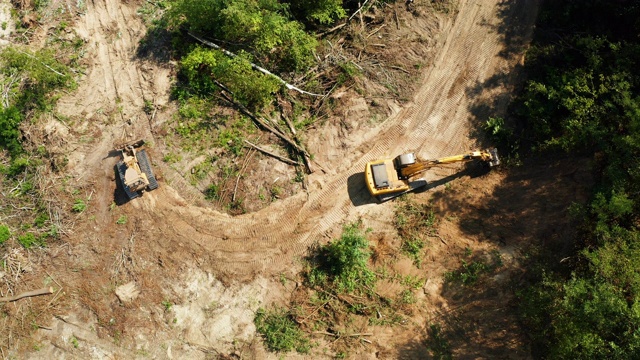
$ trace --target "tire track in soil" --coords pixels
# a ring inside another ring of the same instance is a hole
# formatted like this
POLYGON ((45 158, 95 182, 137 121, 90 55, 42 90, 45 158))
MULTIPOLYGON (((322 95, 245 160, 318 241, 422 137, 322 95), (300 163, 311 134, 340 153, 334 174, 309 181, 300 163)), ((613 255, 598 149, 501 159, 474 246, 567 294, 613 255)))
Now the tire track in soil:
MULTIPOLYGON (((159 190, 147 195, 155 200, 152 209, 142 215, 167 242, 177 239, 186 242, 193 241, 197 252, 208 251, 209 266, 218 271, 237 274, 276 273, 287 267, 296 256, 302 255, 313 242, 322 240, 344 222, 366 215, 373 207, 386 206, 390 214, 393 206, 371 204, 354 207, 348 193, 365 199, 369 196, 363 183, 348 191, 348 179, 352 174, 361 173, 367 161, 412 150, 424 158, 454 154, 470 148, 471 143, 467 137, 472 99, 468 99, 465 89, 485 80, 501 68, 513 68, 515 61, 499 58, 502 45, 498 33, 486 21, 503 21, 496 14, 501 3, 497 0, 477 1, 460 1, 458 14, 442 23, 442 37, 436 47, 441 49, 432 66, 425 69, 422 85, 410 103, 378 127, 377 138, 369 133, 351 153, 360 155, 345 171, 330 178, 321 188, 278 201, 258 212, 232 218, 202 206, 204 198, 183 177, 163 163, 157 164, 166 178, 159 190), (175 191, 163 188, 170 185, 175 191)), ((62 99, 61 108, 71 108, 69 115, 91 119, 98 116, 99 109, 112 106, 118 98, 123 109, 120 116, 123 123, 129 115, 145 116, 141 110, 144 104, 145 94, 154 94, 162 89, 154 89, 154 79, 145 79, 140 70, 144 62, 131 59, 144 28, 133 7, 121 6, 114 0, 87 3, 87 12, 78 30, 80 36, 91 41, 90 50, 96 53, 95 65, 77 92, 87 94, 76 103, 62 99)), ((82 175, 104 164, 99 157, 108 152, 126 124, 104 126, 102 139, 78 170, 82 175)), ((149 122, 137 121, 130 132, 152 136, 149 122)), ((322 175, 310 175, 310 183, 322 175)), ((509 14, 511 20, 518 18, 517 14, 509 14)), ((526 14, 527 6, 522 6, 520 11, 526 14)), ((153 76, 168 76, 168 71, 153 76)))
MULTIPOLYGON (((505 66, 514 64, 498 56, 503 47, 497 33, 486 23, 486 19, 496 19, 497 2, 466 1, 461 3, 457 17, 445 25, 444 32, 448 34, 442 52, 430 69, 412 104, 406 107, 382 126, 381 135, 372 146, 364 144, 356 150, 364 155, 347 170, 331 179, 321 190, 309 193, 307 201, 301 206, 289 206, 302 196, 296 196, 254 214, 233 218, 206 216, 189 217, 190 209, 178 211, 185 222, 182 231, 188 232, 191 227, 212 229, 214 231, 198 232, 201 237, 196 241, 215 253, 225 255, 214 257, 214 267, 221 271, 243 274, 257 271, 277 273, 287 266, 295 256, 301 256, 313 242, 322 240, 326 234, 346 220, 352 220, 366 214, 371 205, 367 205, 357 208, 351 205, 347 189, 347 180, 350 175, 361 171, 369 160, 414 149, 423 157, 427 158, 458 153, 471 148, 467 136, 469 125, 469 108, 471 103, 464 91, 467 86, 482 82, 495 73, 498 64, 505 66), (260 234, 270 234, 262 237, 251 229, 259 229, 260 234), (439 141, 432 141, 435 136, 439 141)), ((358 190, 358 196, 364 196, 367 191, 363 184, 358 190)))

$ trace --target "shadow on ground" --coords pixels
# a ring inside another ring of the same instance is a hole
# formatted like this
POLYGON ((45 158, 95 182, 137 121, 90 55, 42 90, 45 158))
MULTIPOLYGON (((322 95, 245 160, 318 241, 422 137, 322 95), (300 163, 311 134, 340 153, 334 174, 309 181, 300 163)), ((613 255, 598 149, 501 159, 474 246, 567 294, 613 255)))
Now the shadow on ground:
POLYGON ((517 289, 524 286, 527 274, 526 259, 533 254, 545 253, 558 267, 567 267, 568 263, 560 260, 572 256, 574 249, 575 224, 567 210, 575 203, 584 204, 588 199, 593 181, 589 159, 564 158, 555 159, 540 158, 526 160, 522 166, 454 182, 447 190, 434 193, 432 200, 438 219, 449 219, 457 225, 462 237, 496 250, 494 252, 474 252, 461 248, 449 248, 458 260, 460 266, 447 271, 470 273, 472 263, 490 263, 490 258, 496 254, 501 255, 500 265, 480 273, 477 282, 466 286, 459 281, 444 282, 440 295, 447 301, 447 311, 439 309, 428 323, 424 323, 424 329, 429 329, 434 324, 442 329, 436 339, 425 330, 422 337, 398 349, 398 358, 433 358, 433 346, 446 346, 455 359, 498 358, 527 359, 531 357, 526 330, 520 326, 515 295, 517 289))
MULTIPOLYGON (((475 282, 466 285, 458 281, 446 281, 439 292, 448 306, 435 309, 432 317, 423 324, 422 335, 398 348, 397 359, 428 359, 443 358, 470 359, 487 358, 531 359, 531 351, 526 329, 519 323, 516 294, 518 288, 525 286, 529 268, 526 259, 534 254, 543 254, 560 268, 568 267, 568 261, 560 262, 574 253, 575 224, 568 212, 573 203, 584 204, 588 199, 593 182, 590 161, 584 158, 557 157, 525 159, 520 166, 503 169, 472 179, 459 179, 445 191, 436 192, 432 198, 433 205, 439 219, 449 219, 462 238, 468 239, 480 249, 493 249, 505 260, 501 265, 481 273, 475 282)), ((498 73, 466 89, 467 96, 477 99, 471 106, 470 135, 481 146, 486 148, 495 146, 486 138, 484 126, 490 117, 502 117, 508 120, 507 108, 522 85, 523 75, 523 53, 534 27, 525 28, 523 24, 532 24, 540 1, 536 0, 501 2, 498 6, 498 16, 503 20, 497 25, 491 25, 501 36, 505 48, 499 55, 515 64, 507 71, 498 73)), ((458 260, 457 268, 446 269, 450 272, 471 272, 471 264, 481 262, 492 255, 486 250, 476 252, 461 248, 449 248, 458 260)))
POLYGON ((498 4, 497 15, 501 20, 498 25, 485 24, 500 34, 504 48, 498 55, 513 64, 508 70, 497 73, 488 78, 469 87, 465 91, 467 96, 478 100, 471 104, 470 109, 472 116, 470 120, 470 136, 478 142, 482 147, 492 147, 497 146, 489 141, 486 136, 485 123, 492 117, 506 117, 505 113, 510 103, 521 89, 524 77, 524 54, 529 45, 529 40, 532 35, 534 27, 529 25, 534 23, 540 0, 522 0, 518 1, 504 1, 498 4))

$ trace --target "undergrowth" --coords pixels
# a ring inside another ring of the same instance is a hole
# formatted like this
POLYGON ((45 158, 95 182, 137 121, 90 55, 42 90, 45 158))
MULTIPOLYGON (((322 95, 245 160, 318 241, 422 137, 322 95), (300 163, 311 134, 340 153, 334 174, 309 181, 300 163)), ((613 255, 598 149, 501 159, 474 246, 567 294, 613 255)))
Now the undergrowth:
POLYGON ((295 350, 300 353, 308 353, 311 347, 309 339, 306 336, 299 328, 287 309, 279 308, 275 308, 268 310, 260 308, 257 312, 254 320, 257 330, 263 337, 268 349, 277 352, 285 352, 295 350))
POLYGON ((414 307, 419 306, 418 290, 424 285, 424 279, 418 276, 402 275, 379 269, 374 269, 371 265, 371 245, 368 238, 369 229, 364 229, 361 220, 344 226, 341 236, 325 245, 314 248, 307 260, 306 268, 301 274, 304 286, 296 287, 288 310, 276 309, 269 311, 261 310, 256 317, 256 325, 260 324, 259 331, 265 338, 266 345, 273 351, 288 351, 294 348, 294 340, 313 334, 327 336, 331 339, 330 350, 345 356, 358 344, 366 343, 365 328, 372 326, 392 326, 406 322, 410 318, 414 307), (377 288, 378 282, 383 281, 399 284, 399 291, 382 295, 377 288), (271 319, 270 328, 265 325, 265 319, 271 319), (289 344, 284 346, 273 344, 289 344), (300 333, 290 327, 295 327, 300 333))
POLYGON ((401 249, 404 254, 413 260, 414 264, 419 268, 421 265, 425 246, 428 245, 428 236, 437 236, 437 218, 430 204, 419 204, 407 196, 403 196, 399 199, 394 218, 394 224, 402 241, 401 249))

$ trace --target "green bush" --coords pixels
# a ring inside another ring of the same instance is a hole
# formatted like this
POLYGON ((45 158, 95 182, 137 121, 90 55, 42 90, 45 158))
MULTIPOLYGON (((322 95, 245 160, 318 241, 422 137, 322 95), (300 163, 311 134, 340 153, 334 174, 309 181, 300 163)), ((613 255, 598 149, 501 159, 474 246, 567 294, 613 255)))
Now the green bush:
POLYGON ((302 25, 298 22, 289 20, 286 4, 281 4, 276 0, 178 0, 170 10, 169 15, 172 25, 177 26, 185 22, 191 30, 220 40, 236 52, 242 49, 247 49, 256 56, 258 61, 275 69, 286 71, 307 69, 315 60, 313 55, 317 42, 314 37, 304 32, 302 25))
POLYGON ((254 321, 257 330, 263 337, 266 345, 269 350, 277 352, 295 350, 301 353, 308 353, 311 346, 309 341, 304 334, 299 328, 286 309, 275 308, 271 310, 265 310, 261 308, 257 311, 254 321))
POLYGON ((9 229, 6 225, 0 225, 0 245, 7 241, 10 237, 11 235, 9 229))
POLYGON ((221 89, 213 82, 216 80, 231 91, 234 99, 253 111, 261 109, 272 101, 273 95, 280 87, 279 82, 273 78, 253 70, 250 63, 250 56, 242 51, 237 58, 229 58, 220 51, 197 47, 181 60, 181 70, 185 74, 194 93, 205 96, 212 94, 221 89))
POLYGON ((30 233, 26 233, 26 234, 19 236, 17 240, 24 248, 28 249, 34 246, 43 246, 44 244, 44 239, 42 238, 37 238, 34 234, 30 233))
POLYGON ((7 149, 12 156, 15 156, 22 152, 22 146, 20 142, 21 133, 20 132, 19 127, 23 120, 23 116, 19 110, 14 106, 11 106, 0 110, 0 147, 7 149))
POLYGON ((344 1, 340 0, 320 0, 316 1, 310 0, 299 0, 295 1, 287 1, 291 8, 291 11, 302 21, 319 25, 329 25, 337 21, 346 17, 346 12, 342 5, 344 1))
POLYGON ((87 206, 86 202, 82 199, 76 199, 72 207, 72 210, 77 213, 80 213, 86 210, 87 206))
POLYGON ((330 281, 338 292, 369 292, 369 289, 375 284, 376 277, 373 271, 368 267, 368 263, 370 256, 369 247, 369 243, 361 229, 361 223, 357 222, 343 227, 343 232, 340 239, 335 240, 324 246, 319 251, 318 262, 318 266, 313 268, 308 274, 307 278, 311 286, 324 286, 326 281, 330 281))

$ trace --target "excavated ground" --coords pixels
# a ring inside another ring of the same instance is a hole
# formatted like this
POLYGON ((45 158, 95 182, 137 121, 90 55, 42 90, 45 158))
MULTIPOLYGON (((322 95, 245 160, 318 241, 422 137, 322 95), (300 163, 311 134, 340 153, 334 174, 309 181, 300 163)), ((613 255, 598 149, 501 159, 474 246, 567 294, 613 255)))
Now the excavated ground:
MULTIPOLYGON (((461 0, 451 14, 439 14, 434 21, 420 21, 421 12, 432 2, 416 1, 419 12, 405 13, 403 4, 395 4, 400 16, 396 34, 388 27, 376 33, 377 41, 391 47, 395 36, 428 33, 433 51, 430 61, 420 71, 417 90, 406 104, 386 101, 387 120, 367 123, 370 103, 345 90, 333 94, 345 108, 344 121, 335 118, 308 135, 310 152, 317 155, 316 162, 324 169, 308 176, 309 189, 253 213, 232 217, 203 205, 202 194, 160 160, 167 150, 155 131, 170 119, 174 108, 168 99, 175 64, 136 56, 139 42, 147 28, 136 12, 141 3, 103 0, 87 2, 72 29, 86 42, 86 73, 79 82, 79 89, 61 98, 57 111, 73 123, 73 133, 54 125, 50 137, 59 137, 69 155, 70 185, 91 194, 90 209, 79 217, 64 244, 52 246, 24 285, 40 283, 45 274, 60 284, 54 315, 32 340, 38 349, 22 355, 31 358, 132 358, 205 359, 217 354, 251 358, 279 358, 265 350, 255 333, 254 310, 269 303, 287 303, 292 284, 282 285, 280 275, 294 278, 309 247, 339 236, 342 224, 358 219, 373 230, 378 243, 399 241, 392 223, 394 203, 376 204, 365 188, 362 173, 365 162, 410 151, 425 159, 454 154, 485 145, 478 130, 487 117, 503 114, 518 78, 517 71, 531 35, 539 1, 461 0), (111 207, 115 193, 113 145, 126 137, 151 139, 157 146, 150 149, 161 188, 122 206, 111 207), (160 110, 151 117, 143 111, 149 101, 160 110), (115 225, 125 215, 126 223, 115 225)), ((530 358, 524 333, 509 309, 510 295, 500 290, 469 293, 443 287, 443 274, 457 267, 464 248, 479 252, 496 249, 502 253, 506 268, 487 283, 487 289, 519 272, 516 256, 530 238, 521 230, 538 216, 563 206, 569 196, 550 197, 545 189, 557 188, 572 194, 573 198, 582 196, 582 187, 576 187, 573 176, 585 177, 584 170, 537 164, 511 173, 498 172, 475 178, 457 168, 430 172, 433 187, 414 196, 422 201, 434 200, 443 219, 439 231, 442 240, 431 243, 424 268, 418 270, 400 262, 398 270, 428 278, 414 319, 402 326, 373 328, 372 343, 353 350, 357 358, 424 358, 428 352, 424 344, 425 327, 434 322, 450 323, 455 358, 530 358), (515 219, 518 212, 527 216, 515 219)), ((536 224, 541 233, 564 234, 563 219, 556 217, 536 224)), ((397 48, 398 58, 412 49, 397 48)), ((312 358, 325 357, 319 349, 312 358)), ((273 177, 265 166, 264 178, 273 177)))

